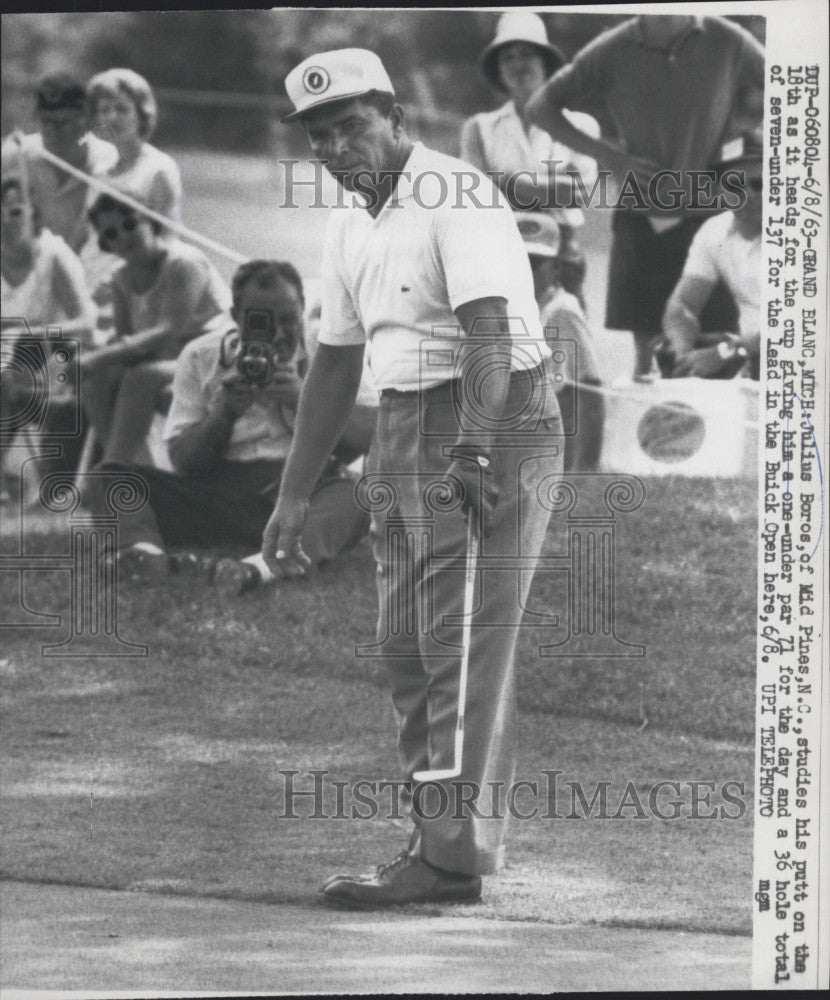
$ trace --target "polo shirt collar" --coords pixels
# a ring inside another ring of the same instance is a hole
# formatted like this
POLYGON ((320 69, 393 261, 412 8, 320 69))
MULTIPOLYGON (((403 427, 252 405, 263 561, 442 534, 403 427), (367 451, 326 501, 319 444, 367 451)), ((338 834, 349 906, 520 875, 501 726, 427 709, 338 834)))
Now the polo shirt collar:
POLYGON ((667 48, 663 48, 651 42, 644 36, 642 28, 642 17, 655 16, 660 15, 639 15, 635 21, 635 40, 638 45, 649 50, 663 53, 668 57, 674 57, 685 44, 690 37, 701 33, 704 27, 702 15, 693 15, 691 24, 679 35, 675 38, 667 48))
POLYGON ((378 217, 386 211, 392 202, 398 202, 413 196, 413 182, 417 173, 425 168, 423 162, 427 151, 422 142, 416 140, 404 166, 394 191, 381 210, 378 217))

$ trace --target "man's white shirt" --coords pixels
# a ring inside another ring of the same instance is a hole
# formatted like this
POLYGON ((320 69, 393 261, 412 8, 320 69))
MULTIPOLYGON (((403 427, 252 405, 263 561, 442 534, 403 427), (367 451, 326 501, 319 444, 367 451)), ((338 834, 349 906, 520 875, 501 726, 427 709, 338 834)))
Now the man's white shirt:
POLYGON ((684 275, 700 277, 714 283, 721 279, 727 286, 738 304, 740 332, 745 335, 758 333, 760 329, 761 292, 762 286, 761 251, 761 233, 751 238, 744 235, 738 227, 734 212, 723 212, 706 221, 697 232, 691 245, 684 268, 684 275))
MULTIPOLYGON (((229 317, 226 327, 205 334, 187 343, 178 358, 173 387, 173 399, 167 418, 163 436, 167 443, 179 436, 190 427, 203 423, 219 404, 219 399, 226 391, 222 382, 235 374, 236 366, 222 366, 223 343, 228 331, 233 331, 233 324, 229 317)), ((222 459, 236 462, 248 462, 257 460, 280 461, 285 460, 290 450, 293 433, 279 406, 258 400, 234 422, 228 447, 222 459)))
POLYGON ((371 342, 371 369, 378 389, 422 390, 459 376, 458 357, 464 334, 453 311, 471 301, 487 297, 506 298, 512 344, 511 366, 515 371, 536 367, 551 354, 543 336, 528 258, 511 209, 490 179, 468 164, 415 143, 394 192, 375 219, 362 207, 333 208, 327 227, 322 266, 322 309, 319 342, 337 346, 371 342))

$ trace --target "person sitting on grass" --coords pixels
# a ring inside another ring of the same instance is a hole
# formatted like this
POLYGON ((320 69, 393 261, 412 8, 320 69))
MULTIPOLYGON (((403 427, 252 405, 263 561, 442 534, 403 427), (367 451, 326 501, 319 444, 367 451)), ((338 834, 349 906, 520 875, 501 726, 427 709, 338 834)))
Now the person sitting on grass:
POLYGON ((139 455, 157 409, 162 409, 175 371, 176 359, 185 343, 226 322, 231 295, 216 269, 199 249, 179 241, 171 242, 162 239, 159 224, 141 215, 106 193, 96 200, 89 213, 102 248, 118 255, 123 261, 113 274, 112 287, 116 336, 111 343, 88 353, 82 360, 82 403, 103 451, 103 461, 132 462, 139 455))
POLYGON ((551 348, 557 371, 557 398, 562 415, 565 432, 564 471, 594 471, 598 467, 602 444, 605 411, 603 395, 593 389, 602 385, 591 332, 580 299, 563 287, 558 226, 550 214, 543 212, 516 212, 516 220, 529 257, 534 283, 534 290, 547 343, 551 348))
POLYGON ((667 349, 672 365, 671 376, 676 377, 731 378, 739 373, 757 380, 759 372, 762 278, 761 242, 763 223, 763 146, 759 135, 744 136, 742 153, 718 166, 722 177, 728 169, 733 175, 732 191, 739 176, 744 197, 741 206, 708 219, 694 237, 680 278, 667 303, 663 323, 667 349), (723 282, 730 290, 738 306, 738 330, 701 334, 701 314, 717 282, 723 282))
MULTIPOLYGON (((121 516, 119 531, 120 563, 127 576, 153 578, 169 572, 168 547, 244 546, 257 551, 279 488, 282 471, 293 437, 293 419, 302 382, 296 365, 303 346, 303 281, 292 264, 260 259, 240 266, 232 280, 233 305, 231 314, 238 328, 215 330, 186 345, 178 361, 165 435, 175 472, 104 462, 98 469, 114 476, 96 480, 96 494, 100 503, 107 480, 115 482, 119 473, 134 472, 145 478, 150 502, 140 511, 121 516), (271 378, 265 385, 251 384, 239 366, 240 330, 253 317, 266 315, 278 351, 271 378)), ((303 547, 315 565, 329 560, 366 536, 370 517, 354 500, 354 481, 341 471, 341 463, 351 462, 369 450, 376 410, 358 405, 347 423, 335 453, 313 492, 303 534, 303 547)), ((212 565, 213 581, 226 593, 239 593, 274 579, 258 554, 240 561, 224 558, 212 565)), ((173 567, 199 563, 198 557, 172 562, 173 567)))
MULTIPOLYGON (((0 407, 2 412, 3 440, 2 460, 8 436, 34 419, 38 410, 36 394, 41 393, 48 410, 38 429, 40 443, 48 443, 51 434, 65 434, 68 419, 72 427, 77 404, 76 389, 66 378, 67 368, 52 360, 56 351, 74 351, 78 343, 89 343, 95 323, 95 309, 86 287, 81 262, 62 238, 39 226, 36 210, 26 196, 21 179, 11 178, 2 182, 0 238, 2 253, 2 346, 0 407), (49 335, 52 331, 60 333, 60 340, 49 335)), ((80 441, 67 438, 61 444, 67 448, 59 457, 64 467, 74 468, 80 441)), ((47 464, 57 469, 54 459, 47 464)))

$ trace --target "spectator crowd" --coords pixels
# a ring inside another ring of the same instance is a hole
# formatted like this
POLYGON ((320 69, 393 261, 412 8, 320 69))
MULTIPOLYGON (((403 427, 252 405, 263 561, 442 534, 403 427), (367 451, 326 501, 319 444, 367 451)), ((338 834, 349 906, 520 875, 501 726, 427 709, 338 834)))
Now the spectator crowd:
MULTIPOLYGON (((227 593, 240 593, 275 579, 260 556, 229 557, 224 549, 256 551, 279 488, 307 362, 314 352, 319 303, 306 301, 302 279, 289 261, 257 260, 239 266, 229 289, 208 257, 181 234, 183 187, 176 160, 152 144, 158 111, 151 85, 131 69, 110 68, 82 85, 65 72, 47 75, 34 90, 39 132, 7 136, 2 147, 2 448, 32 432, 32 385, 46 385, 49 404, 37 428, 40 468, 142 474, 150 499, 144 509, 121 519, 119 561, 127 577, 144 578, 196 566, 227 593), (57 370, 55 327, 64 341, 77 342, 76 383, 57 370), (156 416, 165 415, 166 468, 160 468, 147 445, 156 416), (73 404, 81 415, 81 433, 70 443, 61 436, 73 404), (216 546, 217 558, 187 553, 216 546), (60 457, 45 445, 61 440, 60 457)), ((638 15, 593 40, 569 62, 548 37, 542 18, 525 10, 502 14, 480 62, 483 74, 505 101, 497 109, 471 115, 460 132, 461 159, 490 177, 513 210, 526 249, 545 338, 560 357, 558 396, 565 424, 565 470, 594 470, 599 463, 604 415, 602 367, 591 327, 597 305, 585 301, 586 260, 579 237, 603 171, 622 192, 634 181, 649 196, 614 206, 605 326, 634 334, 635 379, 757 377, 760 342, 762 151, 758 140, 763 100, 763 49, 749 32, 720 17, 638 15), (657 203, 651 182, 659 172, 707 172, 737 199, 734 206, 657 203)), ((367 535, 370 521, 354 498, 354 478, 372 448, 375 407, 368 368, 353 412, 311 497, 302 546, 314 564, 326 563, 367 535)), ((103 504, 104 475, 90 478, 84 501, 94 509, 103 504)), ((19 485, 4 472, 5 498, 19 485)))

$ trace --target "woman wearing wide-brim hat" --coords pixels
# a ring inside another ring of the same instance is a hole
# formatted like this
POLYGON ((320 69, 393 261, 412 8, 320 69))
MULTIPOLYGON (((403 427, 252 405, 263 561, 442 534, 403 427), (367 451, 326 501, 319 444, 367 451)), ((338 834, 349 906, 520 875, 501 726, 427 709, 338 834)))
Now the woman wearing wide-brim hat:
MULTIPOLYGON (((461 157, 492 177, 516 210, 544 209, 551 210, 560 228, 563 257, 567 259, 575 288, 568 289, 578 293, 584 273, 581 253, 575 245, 574 231, 584 224, 579 187, 572 175, 577 173, 590 192, 596 176, 596 162, 563 146, 527 119, 525 109, 530 98, 566 61, 561 52, 549 42, 544 23, 538 15, 527 11, 510 11, 499 18, 495 37, 483 51, 480 62, 482 73, 498 90, 508 95, 508 101, 495 111, 477 114, 464 123, 461 140, 461 157), (556 160, 559 166, 552 171, 548 164, 556 160)), ((568 113, 580 129, 597 136, 601 133, 592 116, 578 112, 568 113)))

